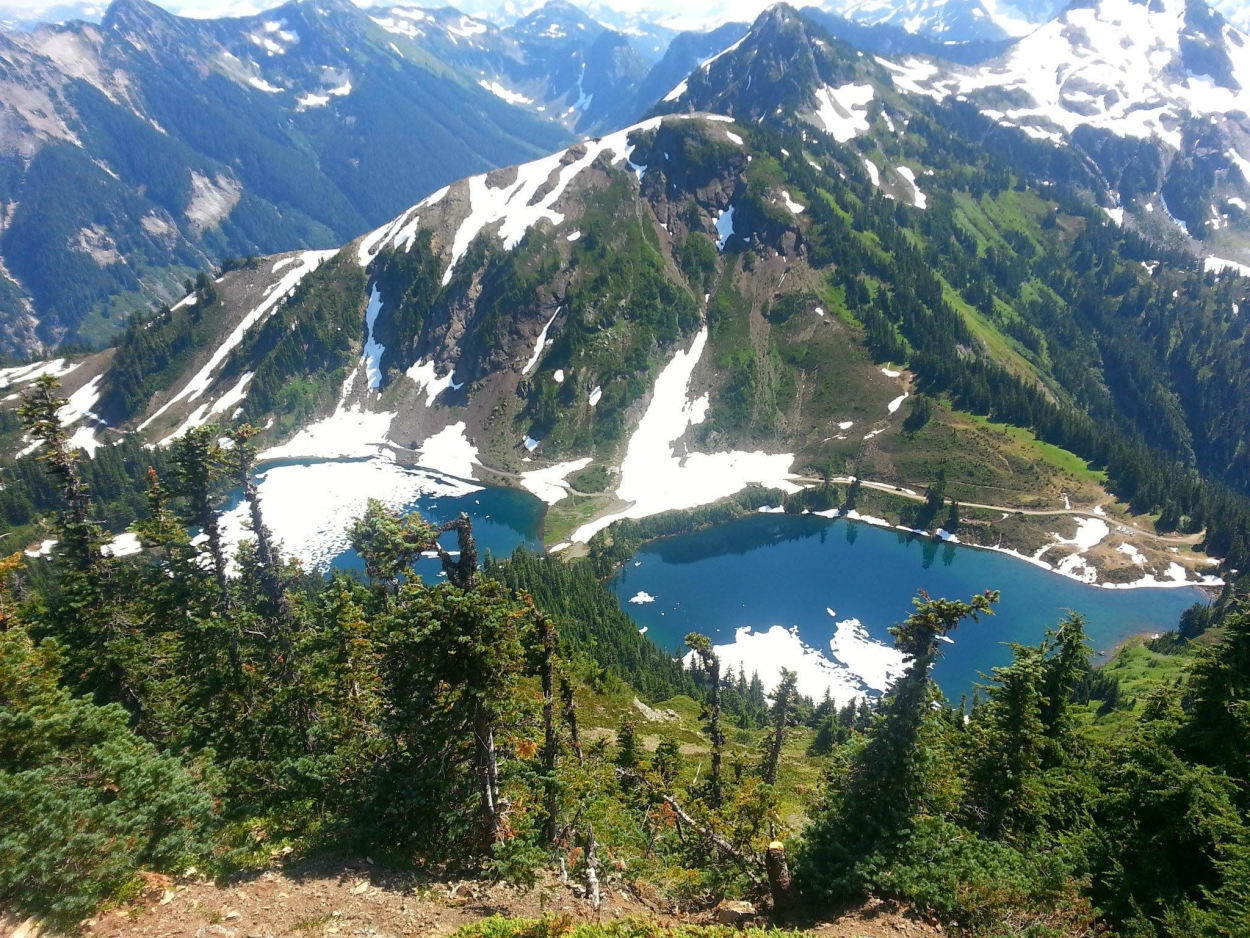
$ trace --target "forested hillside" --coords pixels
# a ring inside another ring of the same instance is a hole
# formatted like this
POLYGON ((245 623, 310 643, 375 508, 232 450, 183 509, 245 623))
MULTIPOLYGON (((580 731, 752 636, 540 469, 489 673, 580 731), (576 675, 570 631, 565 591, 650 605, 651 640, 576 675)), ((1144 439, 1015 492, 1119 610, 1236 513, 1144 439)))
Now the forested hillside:
MULTIPOLYGON (((585 567, 521 555, 480 572, 470 524, 397 517, 375 503, 350 529, 366 575, 309 578, 275 552, 254 487, 245 485, 257 541, 232 559, 224 554, 211 494, 224 479, 249 475, 251 430, 233 430, 226 448, 207 427, 174 444, 168 474, 148 473, 150 518, 137 526, 144 554, 107 558, 77 459, 56 419, 55 379, 45 379, 25 395, 23 418, 46 445, 43 461, 62 502, 50 561, 5 560, 0 571, 0 807, 0 902, 66 928, 130 887, 139 871, 240 870, 339 851, 424 871, 528 882, 557 867, 585 883, 585 902, 613 889, 652 889, 684 909, 706 908, 724 896, 771 903, 775 919, 801 921, 867 895, 903 900, 961 935, 1218 935, 1245 931, 1250 833, 1246 803, 1250 619, 1239 606, 1222 607, 1197 645, 1166 656, 1165 681, 1140 685, 1141 700, 1125 701, 1116 675, 1091 672, 1080 615, 1069 616, 1037 647, 1021 647, 975 699, 951 707, 928 676, 944 639, 994 613, 995 591, 961 600, 923 596, 894 632, 910 668, 878 705, 837 708, 796 696, 791 675, 771 695, 724 672, 705 635, 688 636, 693 663, 687 672, 651 652, 585 567), (412 565, 428 549, 438 553, 446 580, 427 583, 412 565), (776 839, 785 844, 795 878, 778 875, 776 839), (437 546, 438 532, 455 533, 457 554, 437 546)), ((482 934, 559 934, 567 925, 485 925, 482 934)))

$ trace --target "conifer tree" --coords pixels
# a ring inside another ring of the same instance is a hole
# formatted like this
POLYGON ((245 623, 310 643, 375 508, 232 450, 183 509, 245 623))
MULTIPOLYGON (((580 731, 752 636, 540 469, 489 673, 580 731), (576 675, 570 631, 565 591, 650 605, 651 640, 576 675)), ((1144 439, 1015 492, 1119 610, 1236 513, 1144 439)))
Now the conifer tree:
POLYGON ((57 682, 62 663, 54 643, 35 644, 17 611, 8 584, 21 564, 17 556, 0 561, 0 906, 24 914, 38 915, 67 930, 89 915, 101 901, 114 897, 142 869, 175 869, 205 848, 205 836, 212 821, 212 801, 174 756, 162 754, 130 729, 128 713, 117 704, 100 706, 72 694, 57 682))
POLYGON ((721 696, 721 663, 714 651, 709 637, 699 633, 689 633, 684 641, 708 675, 709 687, 709 696, 705 709, 705 716, 711 748, 711 767, 708 780, 707 797, 708 803, 715 808, 722 807, 724 800, 722 777, 722 756, 725 739, 722 727, 721 696))
POLYGON ((869 727, 862 744, 851 753, 843 774, 831 778, 831 786, 809 832, 798 869, 802 887, 812 895, 830 898, 851 896, 863 888, 865 872, 899 847, 915 816, 925 813, 940 795, 945 780, 938 778, 932 750, 923 740, 933 724, 935 696, 929 672, 938 654, 938 641, 956 628, 963 619, 990 613, 999 596, 995 590, 973 596, 969 602, 930 598, 922 590, 911 617, 891 629, 897 647, 909 660, 908 668, 883 701, 882 708, 869 727))
POLYGON ((91 496, 79 469, 80 457, 78 451, 69 444, 69 436, 61 422, 59 412, 69 401, 56 395, 61 385, 52 375, 42 375, 24 392, 18 412, 27 435, 44 446, 40 457, 59 488, 63 507, 57 529, 60 542, 59 549, 75 569, 84 574, 93 570, 100 564, 100 548, 104 540, 99 525, 91 518, 91 496))
POLYGON ((255 447, 251 440, 260 431, 249 424, 244 424, 230 433, 231 453, 236 483, 241 489, 248 506, 252 530, 256 540, 256 551, 262 589, 270 607, 270 613, 280 624, 280 628, 288 627, 293 617, 290 601, 282 579, 281 558, 273 542, 272 535, 264 521, 253 471, 255 447))
POLYGON ((222 451, 217 441, 218 428, 210 425, 191 429, 173 442, 172 455, 176 472, 176 492, 186 501, 186 522, 199 528, 204 536, 221 600, 223 606, 230 604, 227 571, 227 559, 214 502, 217 485, 223 469, 222 451))
POLYGON ((767 784, 776 785, 778 764, 792 714, 793 699, 797 682, 797 672, 782 668, 778 686, 773 695, 773 704, 771 710, 771 729, 766 745, 764 757, 761 767, 761 778, 767 784))

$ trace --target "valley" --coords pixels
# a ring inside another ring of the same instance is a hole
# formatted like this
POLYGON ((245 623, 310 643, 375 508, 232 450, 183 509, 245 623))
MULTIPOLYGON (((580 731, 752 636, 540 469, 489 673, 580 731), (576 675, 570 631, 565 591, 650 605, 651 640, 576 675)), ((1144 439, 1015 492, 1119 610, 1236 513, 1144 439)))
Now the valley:
POLYGON ((503 14, 309 0, 246 16, 193 20, 140 0, 115 0, 101 19, 0 32, 0 315, 0 638, 0 903, 56 932, 217 936, 455 933, 459 938, 718 936, 729 920, 795 926, 797 935, 924 934, 1215 938, 1244 924, 1247 867, 1245 591, 1250 560, 1250 149, 1243 33, 1200 0, 1102 0, 1061 10, 958 1, 765 9, 751 22, 679 33, 674 20, 556 2, 503 14))

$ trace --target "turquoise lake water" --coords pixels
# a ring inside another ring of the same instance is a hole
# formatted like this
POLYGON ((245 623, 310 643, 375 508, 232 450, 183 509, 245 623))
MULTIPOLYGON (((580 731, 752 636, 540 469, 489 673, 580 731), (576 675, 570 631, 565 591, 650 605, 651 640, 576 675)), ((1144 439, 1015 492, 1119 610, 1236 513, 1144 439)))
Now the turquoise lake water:
MULTIPOLYGON (((455 519, 463 511, 471 517, 479 554, 484 562, 487 551, 497 557, 508 557, 519 545, 535 551, 543 550, 539 534, 546 504, 528 493, 514 489, 491 487, 467 495, 452 497, 421 497, 404 507, 407 512, 417 511, 429 521, 439 523, 455 519)), ((350 549, 335 559, 333 567, 363 571, 363 564, 355 551, 350 549)), ((427 582, 432 582, 442 569, 438 559, 422 559, 417 568, 427 582)), ((447 550, 456 550, 456 532, 448 532, 439 540, 447 550)))
MULTIPOLYGON (((797 628, 801 640, 826 654, 838 619, 858 618, 873 640, 892 645, 887 629, 910 614, 912 599, 922 587, 933 597, 966 598, 987 588, 1001 591, 996 615, 960 625, 933 675, 951 700, 969 692, 983 673, 1010 662, 1009 642, 1035 643, 1070 610, 1084 614, 1092 649, 1106 653, 1130 635, 1174 629, 1183 610, 1207 597, 1196 587, 1108 590, 1083 584, 1005 555, 945 543, 851 521, 762 513, 699 532, 654 542, 633 555, 610 585, 624 608, 660 647, 677 652, 690 631, 705 632, 718 644, 731 643, 739 626, 763 631, 774 625, 797 628), (641 590, 657 598, 652 604, 636 605, 626 601, 641 590)), ((526 492, 503 488, 489 488, 459 497, 421 497, 407 507, 438 523, 466 511, 472 517, 480 552, 508 556, 519 544, 540 551, 539 533, 546 505, 526 492)), ((336 558, 335 567, 361 570, 359 558, 350 550, 336 558)), ((417 569, 432 582, 441 570, 438 560, 423 560, 417 569)), ((455 533, 447 534, 443 545, 455 550, 455 533)))
POLYGON ((922 587, 932 596, 964 599, 989 588, 1002 593, 994 616, 960 625, 933 674, 950 700, 970 692, 979 675, 1011 661, 1010 643, 1035 643, 1070 610, 1084 614, 1091 647, 1106 653, 1132 634, 1173 629, 1184 609, 1207 598, 1196 588, 1109 590, 1083 584, 1002 554, 968 548, 851 521, 799 516, 761 514, 691 534, 657 541, 641 549, 621 570, 612 586, 624 607, 660 646, 677 651, 690 631, 705 632, 718 644, 730 643, 741 625, 761 632, 772 626, 796 627, 803 642, 827 654, 835 623, 826 610, 834 609, 837 619, 857 618, 876 641, 893 644, 887 629, 910 614, 912 599, 922 587), (641 590, 657 598, 653 603, 637 605, 626 602, 641 590))

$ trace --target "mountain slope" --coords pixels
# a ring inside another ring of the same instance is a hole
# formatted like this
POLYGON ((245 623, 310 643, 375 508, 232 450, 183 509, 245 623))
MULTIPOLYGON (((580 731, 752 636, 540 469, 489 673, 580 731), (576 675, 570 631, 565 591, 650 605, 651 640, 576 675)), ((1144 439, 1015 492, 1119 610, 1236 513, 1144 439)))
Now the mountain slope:
POLYGON ((1 142, 11 169, 0 182, 5 207, 0 247, 9 298, 3 310, 10 348, 30 342, 32 313, 41 340, 100 339, 117 331, 129 309, 179 295, 177 286, 189 272, 227 256, 339 243, 463 172, 511 162, 549 147, 563 137, 560 128, 528 115, 427 57, 397 55, 385 32, 350 2, 293 3, 256 17, 216 21, 181 20, 142 0, 117 0, 98 27, 80 22, 0 36, 6 55, 0 83, 7 106, 1 142))
MULTIPOLYGON (((98 419, 161 440, 210 420, 246 419, 271 428, 267 459, 354 458, 423 466, 453 475, 519 483, 555 504, 548 529, 585 539, 613 518, 703 503, 753 482, 794 490, 797 474, 859 475, 905 487, 946 474, 960 501, 1040 506, 1102 500, 1098 474, 1026 437, 997 436, 967 412, 1023 425, 1093 461, 1127 499, 1174 514, 1172 525, 1208 525, 1211 550, 1228 551, 1236 509, 1212 518, 1213 497, 1187 487, 1185 464, 1245 485, 1237 431, 1241 320, 1232 307, 1247 302, 1245 281, 1204 282, 1194 260, 1153 248, 1110 226, 1090 204, 1033 190, 984 152, 975 164, 954 160, 961 144, 923 102, 908 112, 884 85, 861 117, 872 132, 849 139, 863 154, 800 122, 786 133, 699 115, 656 119, 528 164, 457 182, 333 256, 297 255, 238 271, 152 324, 135 324, 96 386, 98 419), (190 349, 159 370, 144 370, 160 349, 190 349), (1170 358, 1154 349, 1177 327, 1186 337, 1170 358), (887 149, 886 118, 895 122, 895 150, 887 149), (189 338, 207 322, 216 340, 189 338), (907 404, 922 391, 930 404, 907 404)), ((764 63, 751 36, 729 58, 764 63)))
POLYGON ((832 11, 850 20, 870 26, 887 25, 943 42, 995 41, 1017 34, 1021 29, 1022 17, 998 16, 999 3, 984 4, 976 0, 906 0, 899 2, 884 0, 842 0, 830 5, 832 11))
POLYGON ((425 56, 452 67, 466 79, 539 118, 582 133, 618 127, 634 119, 633 93, 655 58, 652 42, 638 44, 636 38, 606 27, 576 7, 561 0, 553 0, 505 27, 467 16, 450 7, 432 10, 409 6, 381 7, 368 11, 373 20, 405 54, 425 56))
MULTIPOLYGON (((892 88, 890 70, 824 34, 787 7, 764 14, 741 41, 707 63, 666 106, 722 106, 740 118, 694 113, 657 117, 532 162, 455 182, 339 252, 288 254, 202 283, 178 308, 133 325, 104 369, 76 413, 162 441, 210 421, 245 419, 269 429, 266 460, 351 459, 388 468, 415 464, 450 476, 519 483, 554 504, 547 533, 584 541, 613 519, 701 505, 755 482, 793 492, 803 477, 863 477, 901 490, 896 516, 909 528, 929 529, 935 519, 917 491, 945 477, 958 501, 1011 508, 1104 503, 1106 484, 1148 523, 1223 555, 1243 556, 1250 517, 1243 494, 1250 491, 1245 307, 1250 280, 1204 274, 1198 260, 1114 226, 1098 206, 1099 174, 1069 150, 992 123, 967 103, 941 104, 892 88)), ((1140 577, 1133 563, 1109 551, 1097 558, 1073 554, 1070 573, 1095 562, 1140 577)), ((1003 534, 994 512, 968 537, 993 544, 1003 534)), ((1032 552, 1055 542, 1036 529, 1016 543, 1032 552)))
POLYGON ((1250 218, 1244 209, 1250 197, 1250 68, 1246 50, 1250 40, 1199 0, 1161 0, 1148 4, 1127 0, 1102 0, 1073 7, 1015 44, 999 59, 966 69, 913 59, 895 67, 898 86, 924 95, 967 98, 994 120, 1022 128, 1034 137, 1072 145, 1096 165, 1132 223, 1156 236, 1191 245, 1204 254, 1250 263, 1250 218))

